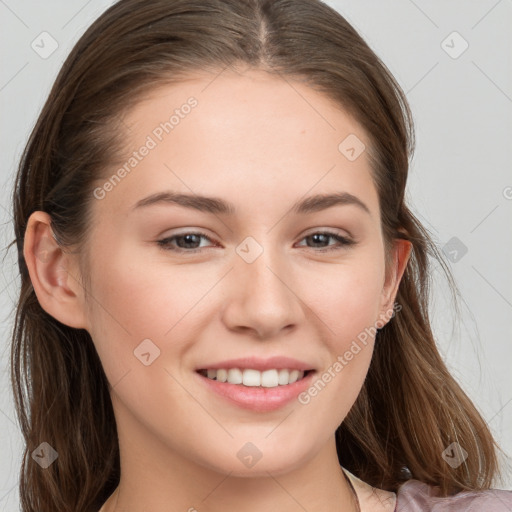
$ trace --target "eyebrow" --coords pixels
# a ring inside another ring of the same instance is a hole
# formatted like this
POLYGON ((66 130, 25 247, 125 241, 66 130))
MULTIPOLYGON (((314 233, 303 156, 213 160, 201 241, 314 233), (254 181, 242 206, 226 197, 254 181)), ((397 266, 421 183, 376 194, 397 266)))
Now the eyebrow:
MULTIPOLYGON (((132 208, 133 210, 159 204, 173 204, 207 213, 227 215, 231 216, 235 214, 236 210, 235 206, 231 203, 219 198, 179 193, 168 191, 153 194, 138 201, 132 208)), ((318 194, 296 202, 292 207, 292 212, 296 214, 306 214, 321 211, 334 206, 343 205, 354 205, 371 215, 369 208, 358 197, 346 192, 338 192, 340 193, 322 194, 318 194)))

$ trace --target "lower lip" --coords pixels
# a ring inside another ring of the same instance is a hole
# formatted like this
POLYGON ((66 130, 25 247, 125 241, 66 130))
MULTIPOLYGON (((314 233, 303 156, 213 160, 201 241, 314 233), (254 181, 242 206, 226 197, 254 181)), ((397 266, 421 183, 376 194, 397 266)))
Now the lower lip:
POLYGON ((276 410, 284 406, 290 402, 311 385, 315 371, 312 371, 300 380, 290 384, 271 388, 257 387, 250 387, 239 384, 233 384, 210 379, 196 372, 202 381, 207 385, 209 389, 233 403, 242 408, 260 412, 264 412, 276 410))

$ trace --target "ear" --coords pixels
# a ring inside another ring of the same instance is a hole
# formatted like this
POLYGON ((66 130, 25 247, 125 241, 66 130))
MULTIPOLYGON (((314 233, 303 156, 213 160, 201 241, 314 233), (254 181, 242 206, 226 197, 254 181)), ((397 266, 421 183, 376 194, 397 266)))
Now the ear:
POLYGON ((62 248, 55 239, 51 226, 51 218, 47 213, 40 211, 33 212, 28 221, 24 239, 23 253, 33 287, 38 300, 42 308, 53 317, 65 325, 76 328, 86 328, 86 318, 84 304, 85 293, 79 279, 78 267, 76 259, 62 248))
POLYGON ((387 324, 394 315, 394 303, 398 290, 399 285, 409 260, 412 248, 412 244, 410 241, 396 238, 393 243, 393 247, 391 257, 392 262, 388 270, 382 292, 381 301, 381 307, 379 319, 376 323, 382 327, 387 324))

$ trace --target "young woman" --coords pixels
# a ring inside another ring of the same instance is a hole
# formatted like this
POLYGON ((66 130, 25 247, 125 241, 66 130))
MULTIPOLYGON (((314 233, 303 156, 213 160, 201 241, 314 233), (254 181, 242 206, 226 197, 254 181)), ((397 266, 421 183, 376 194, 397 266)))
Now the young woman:
POLYGON ((498 475, 497 446, 482 416, 449 373, 436 348, 428 317, 429 257, 438 258, 451 279, 431 239, 403 200, 413 146, 413 125, 405 96, 384 65, 342 16, 318 0, 121 0, 106 11, 84 34, 64 64, 27 145, 15 183, 14 216, 21 280, 12 352, 14 396, 27 447, 19 485, 23 512, 256 511, 266 510, 319 512, 453 510, 512 510, 512 492, 491 489, 498 475))

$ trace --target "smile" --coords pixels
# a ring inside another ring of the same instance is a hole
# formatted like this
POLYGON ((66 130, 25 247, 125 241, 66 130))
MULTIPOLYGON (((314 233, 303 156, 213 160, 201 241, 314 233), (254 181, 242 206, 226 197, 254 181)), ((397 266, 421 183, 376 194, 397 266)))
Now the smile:
POLYGON ((294 402, 299 394, 312 385, 316 370, 305 370, 271 369, 260 371, 249 368, 245 369, 236 368, 220 369, 200 369, 195 372, 201 383, 213 396, 217 396, 228 403, 237 407, 261 413, 274 411, 294 402))
POLYGON ((304 378, 310 372, 306 371, 294 369, 270 369, 263 371, 252 369, 229 368, 231 369, 205 369, 199 370, 199 373, 209 379, 224 383, 235 384, 251 387, 257 387, 272 388, 291 384, 304 378))

